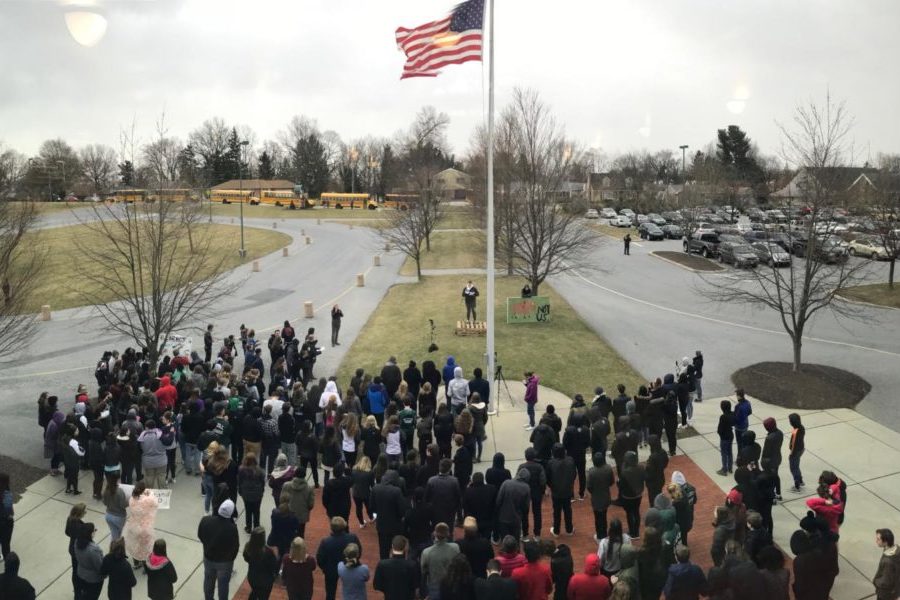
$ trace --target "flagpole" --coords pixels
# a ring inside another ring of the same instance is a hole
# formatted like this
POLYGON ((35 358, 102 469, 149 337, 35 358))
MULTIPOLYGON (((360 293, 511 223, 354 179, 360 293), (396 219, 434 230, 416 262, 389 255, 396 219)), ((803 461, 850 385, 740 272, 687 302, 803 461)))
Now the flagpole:
POLYGON ((487 362, 488 376, 493 382, 493 405, 488 407, 490 413, 496 413, 499 408, 499 395, 496 382, 495 357, 495 295, 494 268, 495 264, 494 255, 495 251, 494 230, 494 182, 493 163, 494 141, 494 0, 486 0, 488 4, 489 30, 488 50, 489 66, 488 109, 487 164, 487 260, 486 268, 487 272, 487 362))

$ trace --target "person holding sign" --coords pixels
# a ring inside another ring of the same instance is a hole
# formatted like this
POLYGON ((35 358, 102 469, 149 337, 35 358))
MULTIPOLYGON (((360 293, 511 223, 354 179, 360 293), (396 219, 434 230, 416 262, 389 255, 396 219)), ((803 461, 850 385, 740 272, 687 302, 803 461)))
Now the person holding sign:
POLYGON ((470 279, 462 292, 462 296, 464 300, 466 308, 466 320, 473 322, 476 320, 476 300, 479 295, 479 292, 470 279))

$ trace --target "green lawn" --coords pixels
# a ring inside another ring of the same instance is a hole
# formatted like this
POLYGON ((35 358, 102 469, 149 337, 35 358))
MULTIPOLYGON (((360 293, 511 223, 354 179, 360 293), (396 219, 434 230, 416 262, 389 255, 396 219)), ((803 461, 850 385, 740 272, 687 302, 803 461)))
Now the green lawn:
MULTIPOLYGON (((479 268, 485 268, 486 256, 484 234, 476 231, 468 232, 445 232, 435 231, 431 237, 431 252, 425 251, 423 243, 422 264, 422 269, 479 268)), ((401 270, 402 275, 416 275, 415 262, 408 257, 401 270)))
MULTIPOLYGON (((28 234, 28 239, 24 242, 48 249, 40 283, 32 295, 32 299, 28 304, 28 312, 38 312, 42 304, 49 304, 52 310, 59 310, 83 305, 83 299, 78 288, 72 285, 72 261, 77 254, 75 238, 84 239, 95 234, 83 224, 36 231, 28 234)), ((211 228, 215 247, 232 257, 223 264, 223 270, 228 270, 277 250, 291 243, 292 237, 281 232, 245 227, 246 258, 242 261, 236 252, 239 245, 239 226, 217 225, 202 225, 203 228, 211 228)), ((107 299, 116 300, 111 292, 107 299)))
MULTIPOLYGON (((496 284, 496 352, 511 385, 520 379, 525 370, 533 370, 541 376, 542 383, 569 395, 580 393, 589 398, 597 384, 613 390, 620 381, 632 391, 645 380, 600 337, 588 328, 571 307, 548 284, 541 287, 541 294, 551 298, 552 315, 550 323, 506 325, 506 296, 518 296, 522 281, 518 278, 498 278, 496 284)), ((454 335, 456 321, 466 316, 460 293, 468 276, 423 277, 423 282, 392 287, 344 358, 339 369, 340 381, 347 382, 355 369, 362 367, 368 372, 378 372, 390 354, 396 356, 402 367, 412 358, 420 364, 425 360, 433 360, 440 369, 448 355, 453 355, 469 377, 476 366, 484 367, 485 337, 458 337, 454 335), (434 319, 439 351, 429 354, 430 332, 428 319, 434 319)), ((485 277, 471 277, 484 295, 486 290, 485 277)), ((479 304, 479 317, 483 318, 484 301, 479 304)))
MULTIPOLYGON (((254 205, 245 204, 243 213, 246 218, 267 218, 278 219, 282 218, 307 219, 384 219, 384 211, 392 209, 369 210, 357 208, 353 209, 319 208, 291 210, 284 207, 279 207, 271 205, 254 205)), ((236 204, 225 205, 219 204, 213 204, 212 209, 215 216, 238 217, 240 213, 240 205, 236 204)), ((209 203, 203 205, 203 210, 209 211, 209 203)))
POLYGON ((882 306, 894 308, 900 308, 900 281, 891 289, 887 283, 866 285, 846 288, 839 291, 838 295, 853 300, 865 302, 882 306))
POLYGON ((481 228, 481 221, 471 208, 467 207, 448 207, 444 209, 444 216, 437 225, 439 229, 477 229, 481 228))

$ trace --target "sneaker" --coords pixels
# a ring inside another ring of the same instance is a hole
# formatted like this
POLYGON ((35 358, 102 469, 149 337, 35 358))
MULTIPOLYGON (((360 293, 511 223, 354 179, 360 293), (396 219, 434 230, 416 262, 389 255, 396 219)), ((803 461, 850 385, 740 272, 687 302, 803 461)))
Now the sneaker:
POLYGON ((252 530, 251 527, 247 526, 245 526, 244 531, 248 534, 250 534, 252 530))
POLYGON ((790 488, 790 491, 797 493, 799 493, 801 490, 799 486, 795 485, 790 488))
POLYGON ((526 432, 527 431, 531 431, 535 428, 533 426, 529 425, 525 427, 526 432))
POLYGON ((367 522, 365 521, 359 524, 360 529, 362 529, 366 528, 367 524, 367 522))
POLYGON ((728 471, 724 469, 721 469, 716 471, 717 474, 722 476, 726 476, 728 473, 728 471))
POLYGON ((567 536, 574 536, 575 532, 574 526, 573 529, 571 531, 567 532, 567 536))
POLYGON ((528 429, 533 427, 530 423, 526 423, 523 427, 523 428, 528 429))
POLYGON ((780 494, 778 494, 775 496, 775 500, 780 501, 782 501, 783 498, 782 497, 780 494))
POLYGON ((555 530, 555 529, 551 527, 550 532, 551 536, 555 538, 559 536, 558 535, 555 530))
POLYGON ((175 484, 176 482, 176 478, 173 477, 170 482, 171 484, 175 484))
POLYGON ((579 500, 580 502, 585 500, 585 496, 584 495, 580 495, 576 498, 578 502, 579 500))
POLYGON ((600 540, 595 533, 593 536, 593 540, 597 543, 599 544, 600 540))
POLYGON ((491 410, 493 411, 488 411, 487 415, 490 416, 494 416, 498 413, 497 412, 496 410, 491 410))
POLYGON ((82 492, 78 490, 74 490, 70 493, 72 493, 72 495, 81 495, 82 493, 82 492))
POLYGON ((490 542, 491 540, 491 544, 496 546, 500 544, 500 541, 493 537, 491 537, 490 542))

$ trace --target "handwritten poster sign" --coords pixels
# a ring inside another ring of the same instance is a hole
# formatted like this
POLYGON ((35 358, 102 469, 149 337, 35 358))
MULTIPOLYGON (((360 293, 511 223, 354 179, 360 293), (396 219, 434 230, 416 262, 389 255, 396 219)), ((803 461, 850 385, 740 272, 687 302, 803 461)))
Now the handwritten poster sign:
POLYGON ((507 323, 542 323, 550 321, 550 301, 549 297, 544 297, 537 296, 526 298, 507 298, 507 323))
MULTIPOLYGON (((157 499, 159 509, 164 510, 170 509, 172 490, 168 489, 148 489, 147 491, 152 495, 154 495, 157 499)), ((125 494, 126 498, 130 498, 134 486, 130 484, 119 484, 119 488, 121 488, 125 494)))

